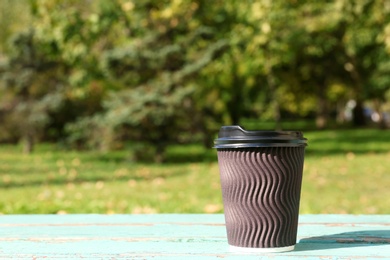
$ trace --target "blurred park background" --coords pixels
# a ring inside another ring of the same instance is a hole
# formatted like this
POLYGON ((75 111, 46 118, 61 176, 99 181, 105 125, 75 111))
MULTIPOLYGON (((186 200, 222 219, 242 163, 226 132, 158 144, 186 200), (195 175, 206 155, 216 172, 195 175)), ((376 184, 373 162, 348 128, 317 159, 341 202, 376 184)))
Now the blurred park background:
POLYGON ((221 125, 239 124, 248 129, 302 130, 309 140, 306 154, 301 206, 301 213, 389 213, 390 181, 390 11, 390 0, 333 0, 329 1, 265 0, 226 1, 180 0, 0 0, 0 213, 153 213, 166 212, 223 213, 216 153, 211 147, 221 125))

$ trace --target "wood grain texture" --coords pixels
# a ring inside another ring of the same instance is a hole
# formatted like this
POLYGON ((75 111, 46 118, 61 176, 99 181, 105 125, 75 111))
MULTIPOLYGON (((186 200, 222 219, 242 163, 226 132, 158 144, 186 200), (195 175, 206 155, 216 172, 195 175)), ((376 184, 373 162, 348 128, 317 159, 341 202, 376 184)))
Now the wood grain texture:
MULTIPOLYGON (((214 258, 235 259, 243 259, 243 255, 230 252, 227 242, 223 215, 171 214, 153 215, 6 215, 0 216, 0 259, 75 259, 79 258, 100 259, 164 259, 169 258, 184 259, 214 258)), ((273 253, 253 255, 245 255, 245 259, 390 259, 390 215, 301 215, 299 220, 298 241, 295 251, 283 253, 273 253)))

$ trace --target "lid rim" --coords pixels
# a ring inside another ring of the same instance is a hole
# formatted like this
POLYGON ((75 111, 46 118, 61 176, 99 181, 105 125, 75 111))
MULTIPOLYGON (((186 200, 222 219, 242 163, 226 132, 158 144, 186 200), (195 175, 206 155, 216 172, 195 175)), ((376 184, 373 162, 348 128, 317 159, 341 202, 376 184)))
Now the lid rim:
POLYGON ((245 130, 239 126, 235 125, 231 126, 222 126, 219 132, 218 138, 214 142, 214 148, 220 149, 229 148, 240 148, 263 147, 290 147, 307 146, 307 139, 303 137, 302 132, 298 131, 254 131, 249 131, 245 130))
POLYGON ((258 143, 244 144, 240 144, 234 143, 236 144, 226 144, 216 145, 212 148, 221 149, 229 149, 248 148, 252 148, 271 147, 305 147, 308 145, 305 143, 258 143))
POLYGON ((246 130, 241 127, 242 126, 236 125, 232 125, 230 126, 223 126, 220 128, 219 135, 220 138, 229 137, 249 137, 253 136, 270 137, 285 136, 299 138, 303 137, 303 136, 302 132, 298 131, 284 131, 262 130, 246 130), (240 135, 236 134, 240 133, 240 135))

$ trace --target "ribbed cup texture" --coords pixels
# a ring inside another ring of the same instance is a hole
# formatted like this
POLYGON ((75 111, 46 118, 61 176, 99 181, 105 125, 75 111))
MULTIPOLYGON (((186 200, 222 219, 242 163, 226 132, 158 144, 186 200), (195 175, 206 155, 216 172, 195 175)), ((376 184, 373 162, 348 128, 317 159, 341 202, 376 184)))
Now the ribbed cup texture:
POLYGON ((259 248, 282 247, 290 246, 296 243, 299 208, 304 155, 304 147, 261 147, 257 148, 235 149, 218 149, 218 157, 224 206, 228 243, 234 246, 259 248))

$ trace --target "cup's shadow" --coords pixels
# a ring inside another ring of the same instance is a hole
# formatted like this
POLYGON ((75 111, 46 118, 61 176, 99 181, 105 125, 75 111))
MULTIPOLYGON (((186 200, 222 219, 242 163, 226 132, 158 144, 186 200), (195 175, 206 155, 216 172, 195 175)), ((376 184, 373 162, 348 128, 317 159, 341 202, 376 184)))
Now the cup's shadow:
POLYGON ((343 233, 328 235, 312 237, 302 239, 297 243, 295 247, 295 251, 304 251, 321 250, 341 248, 360 247, 365 247, 383 245, 390 245, 390 230, 367 230, 365 231, 347 232, 343 233))

